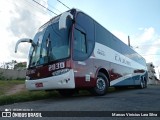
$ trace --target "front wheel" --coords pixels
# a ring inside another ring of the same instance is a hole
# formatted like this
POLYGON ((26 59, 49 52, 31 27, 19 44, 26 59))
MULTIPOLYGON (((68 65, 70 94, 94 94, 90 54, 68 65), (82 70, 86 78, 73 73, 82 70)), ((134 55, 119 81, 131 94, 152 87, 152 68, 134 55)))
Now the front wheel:
POLYGON ((91 89, 91 93, 94 95, 101 96, 106 94, 108 89, 108 85, 109 87, 108 83, 108 79, 104 74, 100 72, 100 74, 99 72, 96 80, 96 86, 95 87, 91 89))

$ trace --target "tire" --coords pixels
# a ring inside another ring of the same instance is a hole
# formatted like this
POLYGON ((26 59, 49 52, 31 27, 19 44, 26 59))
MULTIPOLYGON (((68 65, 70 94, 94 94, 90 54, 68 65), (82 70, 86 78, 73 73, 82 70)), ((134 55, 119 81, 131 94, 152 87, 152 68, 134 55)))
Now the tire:
POLYGON ((102 96, 106 94, 108 89, 109 84, 108 83, 108 79, 103 73, 99 72, 97 77, 96 80, 96 86, 95 87, 91 89, 91 93, 94 95, 98 96, 102 96))
POLYGON ((76 92, 75 91, 74 89, 61 89, 63 90, 58 90, 59 94, 63 97, 69 97, 74 96, 72 95, 76 92))
POLYGON ((145 85, 144 83, 144 88, 147 88, 147 81, 148 80, 144 79, 145 85))
POLYGON ((140 83, 139 88, 142 89, 143 89, 147 87, 147 83, 142 77, 140 83))

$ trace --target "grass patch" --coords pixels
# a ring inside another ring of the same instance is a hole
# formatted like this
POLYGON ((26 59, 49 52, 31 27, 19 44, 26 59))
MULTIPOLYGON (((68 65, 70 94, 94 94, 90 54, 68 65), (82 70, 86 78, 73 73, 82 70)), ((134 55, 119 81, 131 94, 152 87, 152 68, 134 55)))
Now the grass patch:
POLYGON ((115 88, 113 87, 109 87, 108 92, 114 92, 115 90, 115 88))
POLYGON ((0 87, 3 85, 10 85, 23 84, 25 83, 25 80, 0 80, 0 87))
POLYGON ((6 94, 4 92, 4 90, 3 92, 0 88, 0 95, 6 94))
POLYGON ((16 103, 21 102, 32 101, 37 100, 46 99, 58 96, 60 95, 55 91, 51 92, 39 91, 24 91, 13 95, 5 96, 1 96, 0 99, 0 105, 4 105, 16 103))
MULTIPOLYGON (((45 91, 22 91, 12 95, 5 95, 5 92, 10 88, 15 85, 22 84, 24 84, 25 81, 23 80, 0 80, 0 105, 4 105, 16 103, 21 102, 33 101, 38 100, 47 99, 55 97, 59 97, 60 96, 58 92, 56 91, 47 92, 45 91)), ((86 90, 80 90, 78 95, 78 96, 81 95, 90 95, 90 92, 86 90)), ((110 93, 115 91, 115 88, 113 87, 109 87, 108 92, 110 92, 110 93)))
POLYGON ((13 86, 11 85, 23 84, 26 82, 23 80, 0 80, 0 89, 4 88, 8 87, 6 88, 13 86))

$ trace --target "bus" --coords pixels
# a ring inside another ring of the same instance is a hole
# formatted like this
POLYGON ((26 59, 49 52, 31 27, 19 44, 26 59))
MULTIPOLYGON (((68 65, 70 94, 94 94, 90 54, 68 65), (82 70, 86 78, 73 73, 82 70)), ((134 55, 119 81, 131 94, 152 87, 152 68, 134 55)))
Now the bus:
POLYGON ((33 40, 29 38, 23 38, 17 41, 15 48, 16 53, 18 48, 19 43, 23 42, 27 42, 31 44, 28 57, 29 59, 26 75, 25 85, 28 90, 43 90, 47 91, 52 90, 56 90, 63 96, 71 96, 77 91, 81 89, 85 89, 90 91, 94 95, 102 96, 106 94, 109 87, 111 86, 116 88, 121 87, 136 86, 140 88, 146 88, 148 75, 147 70, 145 59, 137 53, 130 47, 124 43, 101 25, 89 16, 80 10, 76 9, 71 9, 51 19, 46 23, 40 27, 33 40))

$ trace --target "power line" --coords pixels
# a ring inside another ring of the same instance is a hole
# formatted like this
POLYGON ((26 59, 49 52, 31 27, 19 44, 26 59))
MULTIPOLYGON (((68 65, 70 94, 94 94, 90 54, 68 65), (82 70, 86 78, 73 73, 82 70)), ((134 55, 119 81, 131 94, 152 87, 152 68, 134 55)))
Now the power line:
POLYGON ((62 12, 50 4, 43 0, 42 1, 48 4, 48 7, 49 5, 51 9, 52 8, 59 12, 59 13, 63 13, 62 12))
POLYGON ((156 55, 154 56, 159 56, 160 54, 151 54, 145 55, 147 54, 140 54, 143 56, 151 56, 156 55))
POLYGON ((51 10, 44 6, 38 2, 34 0, 33 1, 42 7, 53 13, 53 14, 57 15, 59 14, 57 14, 51 10))
MULTIPOLYGON (((29 2, 27 1, 29 0, 25 0, 25 2, 26 4, 23 4, 27 7, 29 6, 25 5, 28 4, 28 5, 32 7, 36 10, 39 11, 39 10, 45 14, 47 14, 47 11, 45 11, 42 9, 41 9, 35 5, 29 2)), ((40 18, 43 18, 41 17, 36 14, 35 14, 32 12, 31 14, 36 16, 40 18)))
POLYGON ((67 8, 70 9, 67 5, 63 3, 59 0, 57 0, 57 1, 67 8))
POLYGON ((140 46, 141 47, 149 47, 147 46, 151 47, 155 47, 156 46, 157 47, 158 46, 159 48, 160 44, 160 43, 156 44, 144 44, 138 45, 137 48, 140 46))

